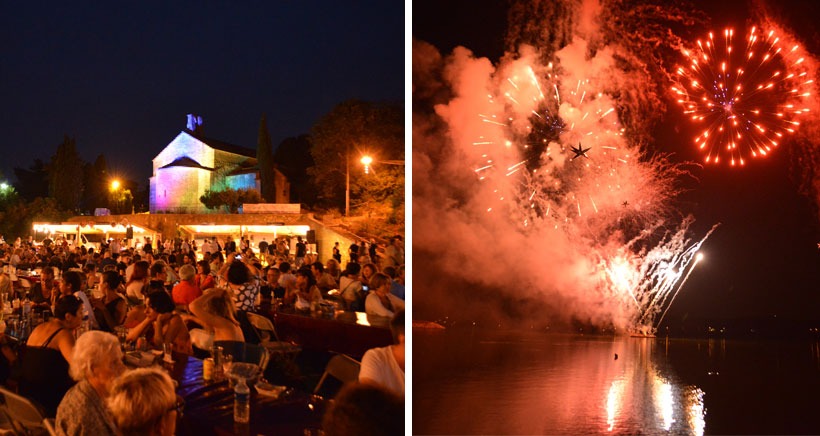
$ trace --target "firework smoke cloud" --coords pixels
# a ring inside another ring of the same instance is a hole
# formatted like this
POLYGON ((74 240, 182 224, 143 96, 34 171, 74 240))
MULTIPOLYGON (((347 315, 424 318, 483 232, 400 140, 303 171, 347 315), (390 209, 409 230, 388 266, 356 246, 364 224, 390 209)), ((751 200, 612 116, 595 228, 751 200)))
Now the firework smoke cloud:
MULTIPOLYGON (((414 128, 413 139, 414 311, 482 317, 499 316, 499 312, 523 319, 571 319, 625 330, 657 322, 695 265, 696 252, 708 234, 693 242, 688 230, 693 218, 679 215, 671 205, 687 173, 684 168, 643 148, 652 120, 657 118, 664 83, 647 82, 647 61, 614 38, 607 39, 594 24, 602 22, 603 8, 597 2, 541 2, 535 9, 565 16, 558 20, 562 44, 520 43, 496 65, 460 46, 445 58, 421 40, 413 43, 414 128)), ((554 41, 543 28, 537 37, 554 41)))

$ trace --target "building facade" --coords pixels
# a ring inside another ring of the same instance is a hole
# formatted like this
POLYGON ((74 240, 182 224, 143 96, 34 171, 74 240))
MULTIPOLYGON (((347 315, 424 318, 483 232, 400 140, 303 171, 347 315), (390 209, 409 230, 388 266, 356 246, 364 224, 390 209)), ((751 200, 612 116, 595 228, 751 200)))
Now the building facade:
MULTIPOLYGON (((189 114, 187 128, 181 132, 153 159, 153 171, 150 180, 150 190, 149 207, 150 213, 213 213, 218 211, 208 209, 201 203, 200 198, 206 190, 219 191, 227 188, 253 190, 260 192, 261 181, 256 155, 256 150, 205 137, 201 133, 202 119, 189 114)), ((276 170, 276 203, 289 203, 290 187, 282 173, 276 170)))

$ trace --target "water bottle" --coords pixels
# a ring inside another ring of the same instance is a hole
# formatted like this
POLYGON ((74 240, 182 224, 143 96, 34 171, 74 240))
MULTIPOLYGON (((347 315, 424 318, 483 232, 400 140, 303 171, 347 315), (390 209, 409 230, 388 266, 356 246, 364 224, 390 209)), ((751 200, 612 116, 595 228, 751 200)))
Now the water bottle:
POLYGON ((214 360, 214 379, 218 381, 222 380, 223 374, 223 347, 219 346, 214 346, 212 352, 212 356, 214 360))
POLYGON ((250 407, 250 391, 244 378, 240 378, 236 384, 234 390, 235 397, 234 412, 234 420, 239 423, 249 423, 250 407))
POLYGON ((28 297, 28 295, 26 292, 25 298, 22 304, 22 315, 24 320, 28 320, 30 316, 31 312, 31 304, 32 304, 28 297))

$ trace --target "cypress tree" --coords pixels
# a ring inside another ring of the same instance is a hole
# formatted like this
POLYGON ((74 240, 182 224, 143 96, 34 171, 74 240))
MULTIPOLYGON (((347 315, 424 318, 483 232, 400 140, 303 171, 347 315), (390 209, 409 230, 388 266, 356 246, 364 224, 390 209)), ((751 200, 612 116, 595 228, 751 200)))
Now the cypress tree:
POLYGON ((263 114, 260 121, 257 146, 257 163, 260 170, 261 188, 261 194, 265 202, 276 203, 276 198, 275 173, 273 159, 272 142, 267 128, 265 115, 263 114))
POLYGON ((84 164, 77 151, 75 140, 65 135, 63 141, 58 147, 56 154, 52 157, 49 169, 49 196, 55 199, 59 207, 65 210, 72 211, 76 211, 79 207, 83 192, 83 170, 84 164))

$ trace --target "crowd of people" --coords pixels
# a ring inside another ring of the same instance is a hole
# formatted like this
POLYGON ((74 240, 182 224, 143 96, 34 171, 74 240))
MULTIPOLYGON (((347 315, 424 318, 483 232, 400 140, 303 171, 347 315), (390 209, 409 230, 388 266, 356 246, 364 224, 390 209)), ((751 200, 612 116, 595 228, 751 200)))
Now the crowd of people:
POLYGON ((69 246, 65 241, 0 241, 0 258, 4 265, 39 271, 39 280, 29 289, 13 288, 7 273, 0 274, 0 292, 7 300, 24 299, 43 322, 33 328, 20 355, 0 354, 0 361, 19 369, 13 377, 20 393, 36 401, 55 420, 60 434, 173 434, 173 421, 169 418, 176 395, 166 373, 153 370, 124 371, 119 341, 113 333, 124 332, 128 342, 141 342, 157 349, 170 345, 176 353, 195 354, 196 350, 208 350, 216 343, 237 343, 259 341, 246 315, 266 303, 308 311, 329 300, 339 308, 393 319, 394 346, 369 351, 362 363, 362 382, 381 386, 396 395, 404 396, 404 258, 402 237, 395 236, 381 253, 375 243, 351 244, 347 250, 347 264, 341 269, 342 250, 337 242, 332 257, 323 262, 307 251, 305 242, 298 236, 293 251, 285 238, 268 243, 264 239, 253 248, 245 237, 237 242, 207 238, 199 247, 191 240, 144 241, 135 248, 114 240, 97 250, 69 246))

